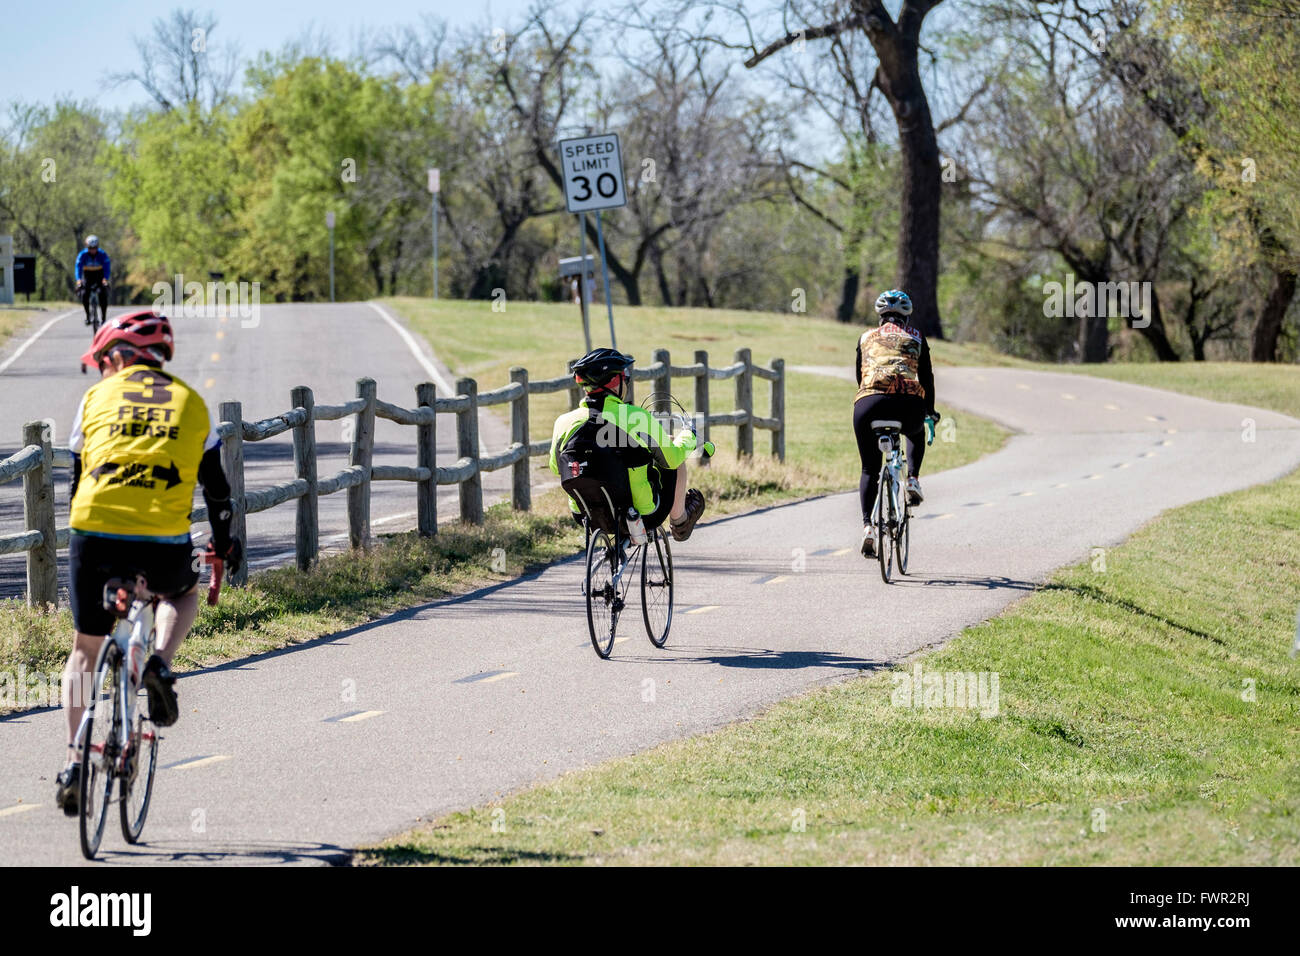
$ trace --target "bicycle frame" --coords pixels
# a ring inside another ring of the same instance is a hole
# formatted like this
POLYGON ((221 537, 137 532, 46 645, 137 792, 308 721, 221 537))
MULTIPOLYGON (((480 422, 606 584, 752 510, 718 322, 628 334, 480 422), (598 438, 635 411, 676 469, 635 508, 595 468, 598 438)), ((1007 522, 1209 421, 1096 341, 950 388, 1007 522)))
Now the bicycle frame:
POLYGON ((882 450, 883 460, 881 478, 872 512, 872 523, 877 523, 880 516, 880 510, 885 504, 885 494, 889 495, 890 512, 892 519, 891 523, 895 523, 903 513, 903 504, 901 493, 904 483, 902 477, 905 459, 899 443, 895 443, 891 434, 886 433, 878 436, 878 447, 882 450))
MULTIPOLYGON (((141 669, 155 650, 156 634, 155 625, 156 609, 160 599, 142 587, 137 579, 135 596, 127 617, 118 620, 112 632, 105 640, 115 642, 120 652, 118 659, 118 684, 127 690, 122 694, 116 729, 116 765, 113 769, 114 773, 124 772, 129 751, 130 737, 140 683, 131 680, 130 646, 136 634, 142 635, 143 659, 140 663, 141 669)), ((75 738, 75 748, 81 749, 86 731, 93 714, 93 704, 85 709, 75 738)), ((93 686, 98 686, 98 672, 93 686)))

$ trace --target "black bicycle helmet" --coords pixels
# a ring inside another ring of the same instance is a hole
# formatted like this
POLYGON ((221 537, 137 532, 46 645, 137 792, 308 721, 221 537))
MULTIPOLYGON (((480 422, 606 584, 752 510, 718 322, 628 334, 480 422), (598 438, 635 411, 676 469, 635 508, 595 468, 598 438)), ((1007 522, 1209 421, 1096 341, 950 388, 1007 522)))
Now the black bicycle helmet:
POLYGON ((606 384, 613 375, 626 371, 634 365, 634 358, 610 348, 597 348, 573 362, 571 368, 576 381, 590 389, 597 389, 606 384))

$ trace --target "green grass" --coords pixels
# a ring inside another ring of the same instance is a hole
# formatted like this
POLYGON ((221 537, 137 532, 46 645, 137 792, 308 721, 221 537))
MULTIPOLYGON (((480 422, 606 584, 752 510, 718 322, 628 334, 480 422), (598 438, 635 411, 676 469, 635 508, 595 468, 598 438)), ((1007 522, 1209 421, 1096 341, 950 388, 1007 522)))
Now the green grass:
POLYGON ((969 710, 893 707, 894 671, 856 679, 780 703, 753 720, 564 777, 503 800, 505 831, 493 832, 493 806, 452 814, 360 854, 359 862, 376 864, 553 862, 636 864, 1300 864, 1300 664, 1287 657, 1300 598, 1300 471, 1277 483, 1184 507, 1160 517, 1108 554, 1104 574, 1085 563, 1056 573, 1051 583, 998 618, 967 630, 922 662, 927 672, 997 672, 1000 713, 986 719, 969 710), (807 829, 793 827, 801 812, 807 829))
MULTIPOLYGON (((38 308, 29 308, 13 306, 0 306, 0 347, 4 344, 8 339, 26 327, 34 317, 42 314, 42 310, 38 308)), ((55 309, 49 313, 50 317, 63 309, 55 309)))
POLYGON ((1270 409, 1300 418, 1300 365, 1222 362, 1131 363, 1079 366, 1041 366, 1042 370, 1076 372, 1133 384, 1159 388, 1209 399, 1270 409))

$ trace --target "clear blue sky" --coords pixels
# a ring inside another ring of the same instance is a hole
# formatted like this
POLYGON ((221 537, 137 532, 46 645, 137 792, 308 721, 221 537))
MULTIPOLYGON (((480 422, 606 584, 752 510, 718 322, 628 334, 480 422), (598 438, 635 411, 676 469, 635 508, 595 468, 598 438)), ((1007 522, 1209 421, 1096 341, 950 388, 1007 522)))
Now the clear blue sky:
POLYGON ((135 67, 133 37, 150 34, 153 21, 179 8, 216 12, 218 23, 212 42, 236 43, 245 59, 262 50, 276 50, 308 31, 323 32, 333 41, 335 54, 347 55, 359 33, 404 25, 419 25, 423 13, 445 18, 456 28, 501 20, 503 28, 518 22, 529 6, 529 0, 369 0, 363 4, 352 0, 225 0, 215 3, 150 0, 113 0, 79 8, 30 0, 3 3, 3 80, 0 84, 0 105, 14 99, 48 104, 62 95, 81 101, 92 100, 108 108, 127 108, 147 99, 136 84, 109 89, 105 77, 114 72, 131 72, 135 67))

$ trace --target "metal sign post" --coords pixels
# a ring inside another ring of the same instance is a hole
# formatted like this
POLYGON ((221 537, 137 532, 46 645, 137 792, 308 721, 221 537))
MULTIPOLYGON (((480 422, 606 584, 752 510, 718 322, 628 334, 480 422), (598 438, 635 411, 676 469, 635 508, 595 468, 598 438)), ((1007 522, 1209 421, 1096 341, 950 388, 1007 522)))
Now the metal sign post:
POLYGON ((592 343, 590 331, 587 277, 585 271, 585 264, 587 260, 585 227, 586 223, 586 213, 582 211, 579 215, 580 223, 580 260, 584 265, 584 271, 580 272, 578 278, 579 293, 584 336, 587 352, 592 351, 592 343))
MULTIPOLYGON (((601 215, 602 210, 626 205, 626 195, 618 134, 609 133, 559 141, 562 177, 567 211, 579 214, 582 255, 586 256, 586 211, 596 212, 598 239, 612 347, 617 348, 609 290, 608 271, 601 215)), ((590 340, 588 327, 586 275, 579 277, 583 306, 584 333, 588 335, 588 347, 590 351, 590 340)))
POLYGON ((440 168, 429 168, 428 173, 428 188, 432 196, 432 231, 433 253, 433 299, 437 301, 439 292, 438 281, 438 202, 440 190, 440 168))
POLYGON ((611 337, 611 347, 617 349, 612 311, 612 303, 610 297, 607 265, 601 218, 601 213, 598 209, 596 217, 599 247, 602 269, 604 296, 607 305, 608 319, 611 337))
POLYGON ((334 241, 335 213, 332 211, 326 211, 326 223, 329 234, 329 293, 331 302, 335 302, 335 270, 334 241))

